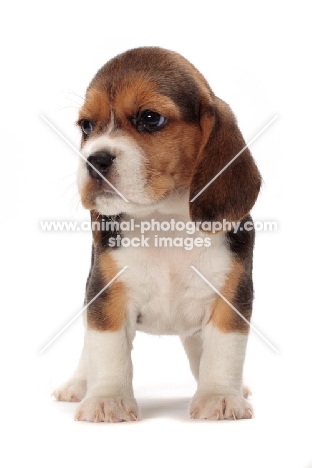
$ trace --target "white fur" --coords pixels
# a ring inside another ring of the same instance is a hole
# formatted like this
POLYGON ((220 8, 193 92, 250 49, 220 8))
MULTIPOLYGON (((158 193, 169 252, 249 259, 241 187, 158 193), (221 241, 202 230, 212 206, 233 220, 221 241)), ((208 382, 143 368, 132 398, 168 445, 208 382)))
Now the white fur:
POLYGON ((190 336, 185 336, 181 337, 181 341, 188 358, 191 371, 197 382, 199 378, 199 371, 200 361, 202 354, 202 339, 201 334, 202 333, 198 332, 190 336))
POLYGON ((211 323, 210 323, 201 330, 202 346, 202 352, 199 365, 198 387, 191 403, 190 411, 193 418, 206 419, 235 419, 248 418, 252 417, 252 411, 251 406, 244 397, 243 393, 242 378, 242 374, 247 341, 247 335, 239 333, 224 333, 217 328, 211 323))
POLYGON ((105 133, 108 135, 114 130, 115 124, 115 119, 113 111, 111 109, 110 120, 105 133))
MULTIPOLYGON (((208 320, 211 314, 211 306, 216 297, 216 293, 191 269, 192 265, 196 266, 199 270, 217 289, 221 288, 230 269, 232 256, 225 243, 224 234, 210 235, 211 247, 195 247, 191 250, 186 250, 182 247, 154 247, 155 236, 170 238, 199 238, 206 239, 208 235, 199 230, 190 235, 183 231, 165 231, 159 232, 147 231, 144 237, 149 239, 149 247, 127 247, 114 250, 112 254, 120 270, 127 264, 127 270, 123 273, 122 280, 127 286, 129 293, 129 314, 140 315, 142 323, 137 326, 139 330, 156 334, 175 334, 183 336, 190 335, 200 329, 208 320)), ((136 224, 145 220, 169 221, 173 217, 177 220, 185 222, 191 221, 188 212, 188 194, 184 193, 180 198, 174 197, 159 205, 158 211, 152 212, 149 216, 137 218, 136 224), (176 205, 178 201, 180 214, 176 215, 176 205)), ((123 233, 123 235, 131 238, 140 236, 139 227, 137 230, 123 233)))
POLYGON ((134 333, 130 333, 131 327, 124 327, 120 330, 115 332, 111 331, 105 331, 105 332, 88 329, 86 335, 88 354, 88 384, 87 397, 94 396, 110 396, 118 395, 122 396, 133 397, 132 382, 132 369, 131 356, 132 342, 134 333))
POLYGON ((247 334, 228 332, 226 333, 221 331, 210 322, 202 330, 202 354, 200 362, 198 392, 205 392, 217 394, 224 393, 240 394, 242 390, 242 372, 245 356, 247 341, 247 334))
MULTIPOLYGON (((81 152, 86 159, 95 152, 102 151, 108 152, 115 157, 114 161, 111 167, 108 179, 114 186, 129 202, 128 204, 112 187, 107 189, 108 196, 103 195, 97 198, 96 207, 101 214, 111 215, 118 214, 124 211, 129 204, 149 204, 154 201, 146 195, 145 186, 145 179, 143 176, 146 157, 144 153, 134 140, 118 133, 114 134, 110 133, 90 139, 84 146, 81 152)), ((81 190, 89 177, 87 167, 87 163, 81 158, 78 170, 77 180, 79 190, 81 190)))
POLYGON ((88 352, 88 367, 87 394, 78 407, 76 414, 76 419, 90 421, 100 421, 115 422, 125 420, 129 421, 137 419, 137 406, 133 395, 132 380, 132 369, 131 354, 132 342, 134 334, 133 327, 127 326, 116 332, 106 331, 98 331, 87 329, 86 334, 86 344, 88 352))

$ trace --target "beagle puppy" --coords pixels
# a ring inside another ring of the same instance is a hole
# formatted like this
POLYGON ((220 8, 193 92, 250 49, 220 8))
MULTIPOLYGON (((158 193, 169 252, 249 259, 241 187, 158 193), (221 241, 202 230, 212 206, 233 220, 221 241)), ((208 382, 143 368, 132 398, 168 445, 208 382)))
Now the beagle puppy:
POLYGON ((250 213, 260 190, 261 177, 228 105, 215 96, 205 79, 193 65, 177 53, 155 47, 142 47, 122 53, 105 64, 96 74, 87 90, 84 103, 79 113, 78 124, 81 130, 81 159, 78 171, 78 186, 83 206, 91 212, 93 232, 92 261, 86 287, 85 342, 77 369, 69 380, 54 392, 56 400, 80 402, 75 415, 77 420, 100 422, 135 421, 138 417, 138 407, 133 393, 131 351, 136 330, 154 334, 178 335, 188 357, 191 370, 198 384, 190 405, 191 418, 211 420, 252 418, 252 409, 242 383, 242 376, 253 301, 252 266, 254 235, 250 213))

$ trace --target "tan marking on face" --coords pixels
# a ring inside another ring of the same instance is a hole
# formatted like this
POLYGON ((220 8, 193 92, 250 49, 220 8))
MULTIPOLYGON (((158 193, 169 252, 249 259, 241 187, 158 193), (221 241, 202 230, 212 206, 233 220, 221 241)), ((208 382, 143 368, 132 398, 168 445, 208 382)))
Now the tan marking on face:
POLYGON ((87 92, 84 104, 80 110, 78 120, 86 119, 95 122, 103 123, 103 122, 107 123, 110 118, 110 104, 108 95, 105 92, 93 87, 87 91, 87 92))
POLYGON ((148 156, 148 164, 146 168, 146 172, 149 183, 147 187, 147 194, 157 199, 169 194, 176 189, 189 187, 195 162, 196 162, 201 138, 200 128, 195 125, 181 121, 179 122, 174 122, 161 132, 161 135, 157 135, 153 141, 151 141, 153 136, 142 141, 141 145, 148 156))
MULTIPOLYGON (((200 119, 182 119, 182 110, 183 104, 176 102, 168 96, 160 93, 157 83, 163 83, 163 75, 153 70, 152 64, 148 73, 138 71, 137 67, 131 68, 131 62, 127 64, 126 70, 121 56, 103 68, 103 73, 97 75, 87 93, 86 101, 80 113, 84 118, 88 118, 95 123, 94 136, 107 130, 103 125, 107 124, 113 118, 116 127, 111 129, 110 137, 117 142, 119 136, 128 137, 130 141, 134 140, 142 151, 144 162, 140 174, 133 174, 133 179, 139 177, 143 181, 144 195, 153 202, 157 201, 169 195, 176 190, 190 187, 191 181, 201 153, 209 137, 214 121, 214 117, 205 111, 200 119), (137 131, 131 120, 144 110, 149 110, 161 114, 168 120, 168 124, 161 130, 151 133, 137 131)), ((213 95, 203 76, 196 69, 192 64, 178 54, 167 51, 163 58, 173 57, 168 66, 175 63, 168 76, 168 87, 163 92, 168 92, 179 87, 179 81, 175 82, 175 68, 181 75, 181 68, 186 75, 193 76, 199 90, 204 108, 213 100, 213 95)), ((86 185, 82 192, 82 204, 88 208, 94 208, 94 202, 97 190, 93 185, 86 185), (94 195, 87 194, 93 190, 94 195)), ((148 63, 152 63, 154 58, 160 53, 163 57, 164 51, 152 49, 148 56, 142 55, 148 63)))
POLYGON ((178 108, 174 102, 168 97, 158 93, 155 85, 150 80, 144 79, 139 76, 131 76, 131 80, 125 80, 122 87, 119 88, 114 97, 113 107, 115 115, 122 120, 136 116, 137 113, 144 110, 149 110, 157 112, 173 120, 176 120, 180 118, 180 113, 178 108))
MULTIPOLYGON (((249 325, 219 296, 218 296, 212 308, 212 314, 209 320, 221 331, 226 333, 233 332, 248 333, 249 329, 249 325)), ((231 270, 223 287, 220 292, 229 302, 235 306, 234 302, 237 289, 244 272, 244 266, 239 262, 234 260, 231 270)))
POLYGON ((155 201, 177 189, 184 187, 189 187, 198 155, 207 140, 207 129, 211 132, 212 124, 212 118, 210 128, 207 124, 203 130, 199 124, 189 123, 182 120, 178 106, 168 97, 158 94, 153 83, 147 80, 139 79, 124 86, 116 93, 113 105, 113 111, 121 125, 121 130, 135 140, 146 156, 146 162, 143 176, 146 181, 146 195, 155 201), (168 124, 162 129, 153 133, 143 132, 138 132, 131 123, 130 116, 134 116, 145 110, 150 110, 161 114, 168 120, 168 124))
MULTIPOLYGON (((126 316, 128 299, 127 296, 127 289, 123 282, 118 278, 104 291, 103 295, 94 301, 94 303, 89 306, 87 315, 88 327, 95 330, 102 331, 116 331, 120 330, 124 322, 126 316)), ((100 275, 100 283, 102 288, 117 275, 119 271, 113 258, 109 251, 106 251, 101 254, 98 260, 98 265, 97 274, 100 275)))

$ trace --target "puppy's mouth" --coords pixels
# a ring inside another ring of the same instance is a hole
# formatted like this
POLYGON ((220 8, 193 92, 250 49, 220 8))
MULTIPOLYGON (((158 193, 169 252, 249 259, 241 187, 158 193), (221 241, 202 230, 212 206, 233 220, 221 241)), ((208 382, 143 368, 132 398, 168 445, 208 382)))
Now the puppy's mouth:
POLYGON ((116 203, 120 202, 123 204, 128 202, 145 205, 152 202, 148 199, 145 193, 133 187, 121 182, 117 178, 103 176, 106 178, 95 178, 89 177, 88 183, 85 184, 81 194, 84 199, 85 203, 83 202, 84 206, 88 208, 93 204, 102 203, 113 201, 116 203))
POLYGON ((89 198, 95 201, 99 198, 103 200, 107 199, 126 200, 126 196, 121 192, 119 191, 117 186, 116 186, 107 179, 98 180, 90 179, 88 190, 89 194, 89 198))
POLYGON ((116 184, 112 182, 107 178, 104 176, 105 178, 98 179, 94 180, 95 179, 90 179, 92 186, 90 186, 89 190, 93 192, 95 197, 96 196, 115 197, 120 197, 120 193, 116 184))
POLYGON ((148 177, 144 177, 136 166, 134 171, 132 165, 125 169, 124 167, 116 163, 116 156, 111 153, 103 151, 98 151, 92 153, 86 160, 84 172, 84 176, 81 180, 80 190, 82 203, 85 208, 90 209, 97 209, 101 212, 107 210, 128 210, 130 206, 135 206, 139 209, 145 209, 156 206, 166 195, 164 188, 160 185, 159 193, 154 193, 152 186, 148 177))

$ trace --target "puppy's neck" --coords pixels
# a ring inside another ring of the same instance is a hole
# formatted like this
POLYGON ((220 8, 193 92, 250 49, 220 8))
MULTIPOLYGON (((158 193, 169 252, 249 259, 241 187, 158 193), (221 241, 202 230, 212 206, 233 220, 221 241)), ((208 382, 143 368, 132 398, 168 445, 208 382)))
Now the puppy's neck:
POLYGON ((164 219, 173 218, 179 220, 190 220, 189 209, 189 189, 182 189, 177 191, 173 194, 161 200, 153 205, 141 205, 135 212, 123 213, 122 216, 124 219, 128 219, 133 218, 139 220, 152 219, 150 218, 164 219))

